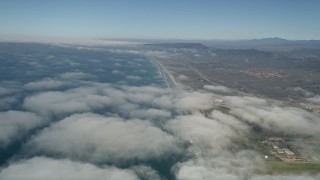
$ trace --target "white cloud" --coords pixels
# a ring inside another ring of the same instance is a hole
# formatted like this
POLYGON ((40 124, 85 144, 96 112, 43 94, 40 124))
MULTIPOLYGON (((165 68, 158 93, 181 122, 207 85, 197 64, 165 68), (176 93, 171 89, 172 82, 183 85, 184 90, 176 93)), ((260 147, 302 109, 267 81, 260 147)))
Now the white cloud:
POLYGON ((155 110, 159 106, 163 106, 169 103, 164 102, 167 98, 163 98, 169 92, 165 89, 158 88, 152 87, 131 87, 125 86, 117 87, 113 87, 107 84, 90 84, 90 86, 86 87, 87 86, 67 90, 63 92, 59 91, 52 91, 39 93, 29 97, 25 98, 23 106, 27 109, 38 113, 44 115, 57 115, 74 113, 79 112, 86 112, 101 109, 105 107, 111 107, 117 110, 121 111, 121 114, 125 113, 129 114, 131 112, 123 111, 128 108, 137 109, 138 104, 147 104, 154 107, 155 110), (155 100, 162 97, 162 98, 162 101, 156 102, 155 100), (133 107, 134 104, 137 107, 133 107), (130 103, 131 107, 129 107, 130 103))
POLYGON ((112 65, 120 67, 121 66, 123 66, 119 63, 115 63, 112 65))
POLYGON ((198 159, 193 159, 182 163, 178 163, 175 168, 176 174, 178 180, 206 180, 210 179, 223 180, 230 180, 247 179, 251 177, 256 171, 263 171, 265 166, 263 160, 255 153, 251 151, 241 151, 236 153, 211 151, 206 154, 204 158, 198 159))
POLYGON ((226 125, 222 124, 215 120, 209 119, 200 114, 195 114, 193 115, 180 116, 174 119, 167 122, 166 124, 166 128, 182 139, 190 141, 197 146, 208 148, 224 149, 228 146, 230 142, 230 138, 236 135, 234 131, 226 125))
POLYGON ((7 180, 65 180, 106 180, 104 179, 113 180, 137 180, 139 179, 135 173, 131 170, 119 169, 115 167, 98 167, 91 164, 87 163, 74 162, 66 159, 57 160, 44 157, 36 157, 27 160, 23 160, 11 164, 7 167, 2 169, 0 172, 0 179, 7 180))
POLYGON ((217 110, 215 110, 211 112, 210 117, 217 120, 221 123, 233 128, 235 130, 247 131, 248 129, 247 125, 244 124, 239 120, 233 116, 223 113, 217 110))
POLYGON ((15 92, 15 90, 7 88, 1 87, 0 88, 0 96, 3 96, 13 94, 11 93, 15 92))
POLYGON ((276 132, 280 132, 293 135, 310 135, 317 136, 320 131, 320 123, 318 120, 319 118, 317 114, 309 112, 299 108, 286 106, 278 101, 267 101, 267 100, 255 97, 241 96, 222 96, 219 98, 223 99, 225 104, 231 108, 229 113, 239 119, 250 123, 254 123, 266 129, 276 132))
POLYGON ((268 106, 268 104, 267 100, 255 97, 245 96, 224 96, 222 97, 226 104, 227 104, 233 107, 238 107, 253 106, 257 107, 258 106, 268 106))
POLYGON ((138 165, 139 166, 134 166, 130 168, 142 179, 149 180, 162 180, 161 176, 154 170, 152 168, 148 166, 138 165))
POLYGON ((316 180, 320 179, 320 176, 319 175, 317 176, 299 175, 272 175, 274 176, 268 175, 262 175, 260 176, 255 176, 249 179, 250 180, 316 180))
POLYGON ((173 106, 173 100, 170 100, 169 91, 166 89, 151 87, 132 87, 124 86, 118 87, 107 84, 96 84, 92 83, 87 87, 85 86, 64 91, 51 91, 39 93, 25 98, 23 105, 28 110, 44 115, 55 115, 68 114, 80 112, 85 112, 97 110, 107 107, 111 107, 120 114, 129 114, 130 112, 125 110, 138 110, 139 104, 149 105, 154 109, 158 109, 164 106, 168 109, 173 106))
POLYGON ((68 83, 64 81, 51 79, 49 78, 50 79, 46 79, 34 82, 30 82, 24 85, 25 88, 29 90, 41 90, 56 89, 64 86, 70 83, 68 83))
POLYGON ((122 74, 122 72, 118 70, 114 70, 113 69, 112 74, 122 74))
POLYGON ((217 93, 228 93, 232 92, 230 89, 224 86, 218 86, 208 85, 204 85, 203 89, 204 88, 206 90, 211 91, 217 93))
POLYGON ((181 74, 177 76, 177 80, 184 81, 190 80, 188 79, 190 78, 184 75, 181 74))
POLYGON ((150 109, 143 109, 132 111, 130 113, 130 117, 134 118, 149 119, 167 119, 171 117, 171 113, 165 110, 156 109, 152 108, 148 108, 150 109))
POLYGON ((174 137, 154 126, 149 121, 135 120, 124 120, 120 118, 105 117, 93 114, 76 114, 78 115, 73 115, 52 125, 41 132, 30 141, 27 146, 27 150, 37 153, 43 153, 49 155, 60 155, 71 158, 93 162, 109 162, 120 163, 123 161, 138 160, 142 160, 162 158, 168 154, 175 153, 179 151, 174 137))
POLYGON ((311 92, 300 87, 296 87, 292 88, 292 87, 287 89, 290 91, 292 91, 300 94, 301 95, 306 96, 304 97, 309 97, 314 96, 314 93, 311 92))
POLYGON ((172 106, 174 106, 173 102, 175 98, 172 94, 165 94, 157 96, 153 99, 151 104, 156 106, 157 107, 164 109, 170 109, 175 108, 172 106))
POLYGON ((65 92, 56 91, 52 91, 40 93, 26 98, 23 105, 25 108, 43 115, 56 115, 72 113, 81 112, 87 112, 95 109, 99 109, 103 107, 109 106, 115 103, 111 98, 107 96, 99 95, 97 91, 99 89, 82 87, 81 88, 77 88, 65 91, 65 92))
POLYGON ((62 79, 67 80, 71 80, 86 79, 90 79, 96 77, 93 75, 88 73, 78 72, 66 72, 68 73, 64 73, 59 76, 62 79))
POLYGON ((46 122, 36 115, 32 113, 28 112, 16 111, 14 111, 10 110, 12 111, 0 112, 0 147, 4 147, 10 143, 25 135, 31 130, 44 124, 46 122))
POLYGON ((18 102, 18 97, 14 96, 6 96, 4 97, 0 97, 0 109, 3 110, 11 109, 12 105, 18 102))
POLYGON ((126 79, 131 80, 138 81, 136 80, 140 80, 143 79, 139 76, 134 76, 130 75, 125 77, 127 78, 126 79))
MULTIPOLYGON (((68 38, 62 37, 64 38, 60 38, 54 37, 56 38, 48 37, 43 37, 35 36, 37 37, 31 36, 19 36, 13 35, 15 36, 11 36, 5 35, 7 36, 0 36, 0 41, 3 42, 28 42, 47 43, 51 43, 57 46, 68 47, 75 47, 72 45, 92 46, 120 46, 135 45, 144 44, 140 42, 120 41, 100 39, 94 39, 74 38, 68 38)), ((82 49, 86 49, 90 50, 91 49, 95 50, 98 48, 91 47, 93 48, 87 47, 82 49)))
POLYGON ((317 135, 320 131, 320 122, 318 121, 319 117, 314 114, 298 108, 290 107, 283 107, 275 105, 265 106, 258 106, 249 105, 245 106, 231 109, 230 113, 246 121, 251 123, 255 123, 266 129, 278 132, 281 132, 289 134, 312 135, 317 135))
POLYGON ((315 96, 307 99, 307 100, 318 105, 320 105, 320 96, 318 95, 315 96))
POLYGON ((202 110, 211 108, 214 101, 212 94, 207 93, 191 92, 182 92, 178 94, 178 97, 176 102, 176 106, 184 110, 197 110, 202 109, 202 110))

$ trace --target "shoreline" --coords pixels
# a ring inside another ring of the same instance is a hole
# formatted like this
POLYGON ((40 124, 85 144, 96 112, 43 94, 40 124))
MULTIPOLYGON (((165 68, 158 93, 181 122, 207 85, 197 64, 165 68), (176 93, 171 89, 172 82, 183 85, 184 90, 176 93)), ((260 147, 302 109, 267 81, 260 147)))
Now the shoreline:
POLYGON ((182 87, 181 83, 178 82, 165 66, 160 62, 150 57, 150 59, 156 66, 159 71, 159 74, 164 78, 165 84, 166 84, 168 88, 173 89, 180 88, 182 87))

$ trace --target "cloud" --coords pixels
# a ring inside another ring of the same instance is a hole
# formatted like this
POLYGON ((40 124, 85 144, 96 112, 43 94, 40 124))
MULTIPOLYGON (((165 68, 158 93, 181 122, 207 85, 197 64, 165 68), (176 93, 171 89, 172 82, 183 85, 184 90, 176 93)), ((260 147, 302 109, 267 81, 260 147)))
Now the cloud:
POLYGON ((204 85, 203 89, 204 88, 206 90, 216 93, 231 93, 232 91, 228 88, 227 88, 224 86, 219 86, 221 85, 217 86, 209 85, 204 85))
POLYGON ((101 109, 103 107, 109 106, 115 103, 117 101, 112 101, 112 99, 107 96, 101 95, 97 92, 100 89, 98 88, 79 87, 81 88, 76 88, 68 90, 64 92, 58 91, 54 91, 44 92, 25 98, 23 105, 26 109, 33 111, 46 116, 51 115, 57 115, 74 113, 81 112, 86 112, 97 109, 101 109))
POLYGON ((175 97, 171 95, 167 94, 163 94, 158 96, 157 96, 152 100, 151 101, 152 103, 151 104, 156 106, 157 107, 164 109, 172 109, 174 106, 173 102, 175 97))
POLYGON ((155 170, 148 166, 139 165, 135 166, 131 167, 131 169, 141 178, 139 179, 152 180, 164 180, 161 177, 155 170))
POLYGON ((60 160, 43 157, 36 157, 27 160, 23 160, 11 164, 7 167, 2 169, 0 172, 0 179, 7 180, 52 180, 57 180, 55 179, 64 180, 106 180, 104 179, 113 180, 137 180, 139 179, 135 173, 131 170, 123 169, 119 169, 115 167, 98 167, 88 163, 84 163, 76 162, 65 159, 60 160))
POLYGON ((9 95, 15 92, 15 90, 3 87, 0 87, 0 96, 4 96, 9 95))
MULTIPOLYGON (((319 136, 319 116, 315 114, 277 102, 248 96, 230 96, 232 90, 222 86, 205 85, 202 90, 195 92, 151 86, 136 87, 121 85, 143 79, 149 70, 138 66, 151 66, 141 54, 151 54, 164 58, 176 56, 178 52, 172 54, 164 51, 117 49, 83 46, 67 46, 74 51, 88 57, 80 59, 76 57, 60 57, 59 53, 55 53, 53 59, 35 58, 40 56, 31 54, 18 61, 22 65, 35 68, 27 70, 29 82, 25 85, 15 82, 0 82, 0 107, 25 109, 34 113, 15 111, 1 112, 0 117, 5 117, 0 127, 0 134, 5 145, 22 137, 24 141, 11 160, 23 157, 31 158, 13 163, 9 160, 4 163, 0 172, 0 179, 56 179, 60 178, 77 179, 152 179, 170 178, 173 172, 179 179, 267 179, 290 178, 294 176, 276 176, 252 175, 264 170, 263 155, 250 151, 238 150, 239 140, 247 141, 250 134, 250 124, 257 124, 267 130, 291 134, 319 136), (133 62, 128 61, 127 55, 123 56, 119 53, 134 53, 133 62), (119 84, 94 83, 100 80, 111 80, 119 84), (51 125, 40 119, 40 115, 52 120, 51 125), (118 78, 99 76, 107 72, 118 78), (63 74, 61 67, 72 70, 63 74), (105 164, 118 165, 118 168, 105 166, 105 164), (202 115, 199 110, 205 110, 206 116, 202 115), (95 60, 88 56, 95 54, 95 60), (37 90, 38 92, 24 91, 26 90, 37 90), (45 74, 49 78, 39 77, 45 74), (130 169, 118 169, 125 166, 130 169), (54 157, 67 159, 50 159, 54 157), (125 70, 128 66, 131 73, 125 70), (49 157, 33 157, 43 155, 49 157), (18 103, 23 99, 23 105, 18 103), (39 129, 43 125, 47 128, 39 129), (106 59, 104 55, 111 56, 106 59), (221 99, 221 103, 216 102, 221 99)), ((311 94, 301 89, 294 89, 304 94, 306 98, 315 98, 315 94, 311 94)), ((191 77, 179 74, 177 80, 186 81, 191 77)), ((312 144, 295 142, 305 147, 312 144)), ((58 52, 61 47, 49 46, 58 52)), ((299 136, 305 142, 304 136, 299 136)), ((153 78, 157 73, 147 79, 153 78)), ((312 138, 308 136, 308 141, 312 138)))
POLYGON ((113 65, 119 67, 123 65, 119 63, 114 63, 113 65))
POLYGON ((290 88, 288 88, 288 90, 296 93, 300 93, 298 94, 306 97, 309 97, 314 96, 314 93, 311 92, 300 87, 293 87, 295 88, 292 87, 290 88))
POLYGON ((122 74, 122 72, 118 70, 114 70, 113 69, 112 74, 122 74))
POLYGON ((132 118, 149 119, 167 119, 171 117, 171 113, 165 110, 156 109, 152 108, 148 108, 150 109, 143 109, 132 111, 130 113, 130 117, 132 118))
POLYGON ((299 175, 272 175, 274 176, 268 175, 264 175, 259 176, 255 176, 249 179, 252 180, 318 180, 320 177, 319 175, 317 176, 299 175))
MULTIPOLYGON (((179 108, 183 110, 192 111, 202 109, 210 109, 213 102, 213 97, 210 93, 205 93, 181 91, 173 91, 169 89, 149 86, 138 87, 122 86, 116 86, 108 84, 90 83, 88 85, 63 91, 52 91, 42 92, 25 98, 24 100, 23 107, 31 111, 47 116, 68 114, 100 110, 107 107, 112 109, 114 113, 125 114, 127 116, 131 113, 125 110, 128 108, 134 110, 144 110, 147 108, 139 108, 141 107, 148 107, 152 109, 157 109, 163 112, 165 108, 166 110, 179 108), (137 107, 133 107, 134 104, 137 107)), ((170 117, 168 113, 162 113, 162 116, 170 117)), ((155 114, 155 110, 148 110, 150 115, 151 111, 155 114)), ((137 115, 138 112, 132 112, 132 115, 137 115)))
POLYGON ((108 162, 119 163, 134 160, 144 160, 162 158, 168 155, 176 153, 179 151, 179 147, 176 145, 176 141, 174 137, 154 126, 149 121, 135 120, 124 120, 120 118, 106 117, 88 113, 90 114, 79 114, 73 115, 58 122, 45 129, 32 139, 27 145, 26 150, 36 154, 41 153, 48 155, 57 155, 70 158, 92 162, 108 162))
POLYGON ((181 75, 177 76, 177 80, 184 81, 190 80, 188 79, 190 78, 184 75, 180 74, 181 75))
POLYGON ((241 97, 237 97, 235 103, 234 103, 237 107, 231 109, 229 113, 243 120, 251 123, 255 123, 266 129, 278 132, 281 132, 293 135, 317 135, 320 131, 320 123, 316 114, 297 108, 293 107, 281 106, 276 104, 272 104, 268 105, 259 100, 255 99, 254 101, 245 101, 249 98, 243 97, 245 99, 240 101, 241 97), (238 106, 243 100, 246 105, 238 106))
POLYGON ((16 96, 7 96, 3 97, 0 97, 0 109, 2 110, 6 110, 11 109, 13 105, 19 102, 18 97, 16 96))
POLYGON ((168 95, 169 91, 168 90, 149 86, 144 87, 112 86, 108 84, 97 84, 93 83, 88 86, 70 89, 65 91, 54 91, 42 92, 28 97, 24 99, 23 107, 29 110, 46 116, 55 115, 59 115, 93 111, 108 107, 113 109, 116 113, 129 115, 130 112, 125 110, 137 110, 140 105, 148 105, 154 109, 165 106, 168 108, 172 107, 173 102, 168 95))
POLYGON ((31 36, 19 36, 13 35, 15 36, 0 36, 0 41, 3 42, 30 42, 43 43, 47 44, 48 43, 56 45, 54 46, 69 47, 74 47, 74 45, 77 45, 86 46, 82 48, 84 49, 93 50, 99 49, 98 48, 90 47, 91 46, 120 46, 135 45, 139 45, 143 43, 139 42, 122 41, 95 39, 73 38, 59 38, 55 37, 53 38, 43 37, 35 36, 37 37, 31 36))
POLYGON ((303 96, 307 99, 305 100, 308 101, 317 105, 320 105, 320 96, 314 93, 304 89, 300 87, 295 87, 293 88, 288 88, 289 91, 292 91, 296 93, 299 93, 299 95, 303 96))
POLYGON ((320 105, 320 96, 318 95, 315 96, 307 99, 307 100, 318 105, 320 105))
POLYGON ((60 75, 60 78, 66 80, 71 80, 86 79, 91 79, 95 77, 94 75, 88 73, 78 72, 66 72, 68 73, 64 73, 60 75))
POLYGON ((222 111, 215 110, 210 113, 210 117, 214 119, 219 121, 219 122, 232 128, 235 130, 246 131, 248 130, 248 126, 243 123, 239 120, 233 116, 220 112, 222 111))
POLYGON ((130 76, 126 76, 126 79, 131 80, 138 81, 136 80, 140 80, 143 79, 139 76, 134 76, 128 75, 130 76))
POLYGON ((197 146, 199 146, 207 149, 208 148, 224 149, 228 146, 230 142, 230 138, 236 135, 234 131, 229 127, 225 125, 218 122, 218 121, 206 118, 200 114, 192 114, 194 115, 179 116, 176 118, 167 122, 165 127, 175 135, 185 140, 190 141, 197 146))
POLYGON ((208 93, 192 92, 182 92, 178 94, 177 100, 175 104, 177 108, 179 108, 183 110, 188 110, 193 111, 191 110, 196 110, 203 109, 201 110, 209 109, 211 108, 214 101, 212 94, 208 93))
POLYGON ((34 82, 30 82, 24 85, 24 87, 28 90, 43 90, 56 89, 64 86, 70 83, 64 81, 58 80, 56 80, 48 78, 49 79, 45 79, 38 81, 34 82))
POLYGON ((227 104, 233 107, 238 107, 253 106, 258 107, 263 106, 267 106, 269 105, 267 100, 255 97, 245 96, 224 96, 222 97, 226 104, 227 104))
POLYGON ((213 150, 207 153, 204 158, 196 159, 192 159, 188 161, 182 163, 178 163, 175 168, 176 175, 178 180, 205 180, 209 179, 226 180, 230 180, 247 179, 253 175, 257 171, 263 171, 265 166, 263 159, 259 155, 252 151, 242 151, 234 153, 226 152, 218 152, 213 150))
POLYGON ((1 112, 0 113, 0 148, 6 146, 12 142, 24 136, 31 130, 44 124, 46 122, 43 120, 38 116, 33 113, 27 112, 9 110, 11 111, 1 112))
MULTIPOLYGON (((165 105, 160 103, 164 103, 162 102, 156 102, 156 99, 163 97, 167 97, 170 92, 168 89, 161 88, 149 86, 140 87, 136 87, 122 86, 121 88, 122 96, 130 102, 138 104, 147 104, 156 106, 161 105, 165 105)), ((172 101, 169 103, 172 104, 172 101)))
POLYGON ((255 97, 243 96, 222 96, 219 98, 223 99, 224 103, 230 108, 229 114, 236 117, 240 120, 255 124, 261 126, 261 127, 274 132, 281 132, 286 134, 295 135, 311 135, 316 136, 320 131, 320 123, 318 120, 319 117, 315 114, 299 108, 287 106, 283 104, 278 101, 267 101, 267 100, 255 97))

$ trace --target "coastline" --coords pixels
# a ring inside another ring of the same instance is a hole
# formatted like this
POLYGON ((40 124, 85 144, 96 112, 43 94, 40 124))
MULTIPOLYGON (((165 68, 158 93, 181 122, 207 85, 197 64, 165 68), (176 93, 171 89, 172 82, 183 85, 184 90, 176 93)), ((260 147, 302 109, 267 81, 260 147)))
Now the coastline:
POLYGON ((174 77, 164 65, 160 62, 150 57, 149 59, 154 63, 159 71, 159 74, 163 77, 166 84, 168 88, 172 89, 176 88, 180 88, 182 87, 181 83, 177 81, 174 77))

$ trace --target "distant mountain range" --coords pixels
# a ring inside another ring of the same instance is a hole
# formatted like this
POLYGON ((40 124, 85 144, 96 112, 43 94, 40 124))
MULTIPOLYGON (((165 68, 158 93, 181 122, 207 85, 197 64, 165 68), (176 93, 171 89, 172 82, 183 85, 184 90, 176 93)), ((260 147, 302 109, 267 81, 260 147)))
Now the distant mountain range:
POLYGON ((237 48, 289 48, 320 48, 320 40, 289 40, 276 37, 272 38, 264 38, 260 39, 244 40, 236 40, 232 41, 224 40, 216 40, 202 41, 202 43, 208 46, 214 47, 237 48))
POLYGON ((149 44, 145 44, 145 46, 153 47, 168 48, 177 48, 194 49, 204 49, 208 48, 208 47, 200 43, 157 43, 153 44, 151 43, 149 44))
POLYGON ((273 38, 254 39, 250 40, 198 40, 200 41, 192 40, 148 40, 146 46, 152 47, 165 48, 176 48, 197 49, 205 49, 209 47, 227 49, 250 49, 277 50, 281 51, 281 50, 304 49, 320 49, 320 40, 289 40, 275 37, 273 38))

